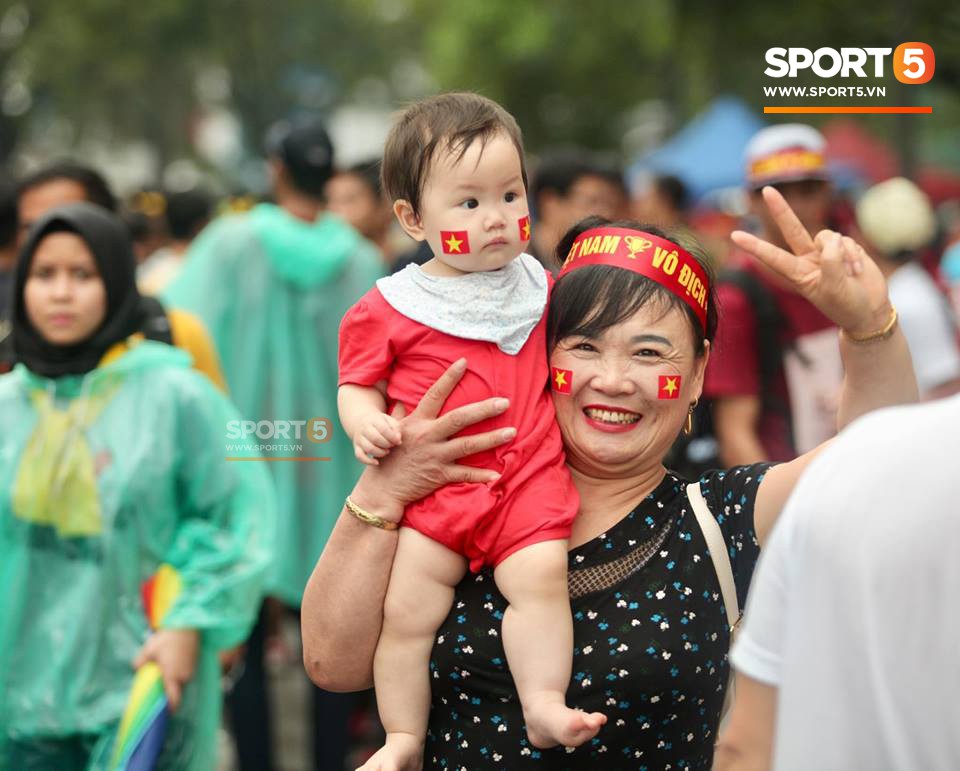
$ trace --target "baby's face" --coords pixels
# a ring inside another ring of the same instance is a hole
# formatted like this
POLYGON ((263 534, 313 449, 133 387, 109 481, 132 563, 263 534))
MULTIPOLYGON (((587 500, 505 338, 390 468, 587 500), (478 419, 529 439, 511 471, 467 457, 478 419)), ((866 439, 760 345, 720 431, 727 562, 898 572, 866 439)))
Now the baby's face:
POLYGON ((421 199, 419 223, 436 259, 457 271, 466 273, 496 270, 506 265, 523 251, 530 234, 529 213, 518 151, 511 140, 503 134, 497 134, 485 142, 475 141, 458 161, 449 151, 441 150, 431 165, 421 199))

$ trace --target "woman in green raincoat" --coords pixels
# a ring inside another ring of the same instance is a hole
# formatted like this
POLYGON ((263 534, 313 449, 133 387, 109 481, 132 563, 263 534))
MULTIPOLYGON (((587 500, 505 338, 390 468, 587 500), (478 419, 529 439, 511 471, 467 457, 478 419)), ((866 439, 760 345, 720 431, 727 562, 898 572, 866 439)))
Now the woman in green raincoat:
POLYGON ((253 622, 272 548, 274 503, 270 479, 261 464, 225 462, 226 423, 240 415, 205 377, 190 369, 189 355, 172 347, 137 338, 140 308, 131 243, 120 220, 92 204, 75 204, 53 211, 37 224, 19 258, 14 277, 13 339, 19 364, 0 384, 0 771, 106 769, 137 664, 153 660, 159 667, 172 713, 158 769, 214 769, 214 742, 221 708, 217 651, 241 643, 253 622), (164 563, 179 573, 181 590, 158 630, 151 633, 141 597, 141 586, 164 563))

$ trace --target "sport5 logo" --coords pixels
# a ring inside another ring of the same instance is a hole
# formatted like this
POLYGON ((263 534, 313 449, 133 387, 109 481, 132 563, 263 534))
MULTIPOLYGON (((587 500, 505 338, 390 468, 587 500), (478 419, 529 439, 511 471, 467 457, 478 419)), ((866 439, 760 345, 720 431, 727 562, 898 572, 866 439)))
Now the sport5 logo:
POLYGON ((898 81, 908 84, 923 84, 931 79, 935 71, 935 56, 931 45, 919 42, 901 43, 895 50, 888 47, 846 47, 838 49, 827 47, 815 49, 774 47, 766 51, 765 60, 768 65, 763 74, 773 78, 796 78, 799 72, 808 69, 821 78, 841 77, 884 78, 884 61, 892 55, 894 75, 898 81), (872 63, 872 74, 867 73, 868 62, 872 63))

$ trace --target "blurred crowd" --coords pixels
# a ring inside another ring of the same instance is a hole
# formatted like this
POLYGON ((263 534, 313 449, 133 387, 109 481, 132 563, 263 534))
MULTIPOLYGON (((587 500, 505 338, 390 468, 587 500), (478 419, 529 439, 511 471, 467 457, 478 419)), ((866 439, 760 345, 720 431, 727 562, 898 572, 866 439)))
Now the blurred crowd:
MULTIPOLYGON (((272 183, 270 198, 218 197, 201 187, 183 191, 144 189, 119 197, 98 170, 76 161, 53 161, 0 184, 0 373, 19 364, 15 336, 19 266, 35 235, 61 207, 84 201, 116 215, 125 223, 136 260, 137 332, 150 341, 188 351, 193 368, 230 399, 242 421, 325 418, 336 435, 337 328, 343 313, 380 277, 429 260, 430 248, 405 236, 381 187, 379 158, 340 168, 329 136, 319 123, 302 123, 272 131, 266 148, 272 183)), ((853 193, 834 185, 821 134, 810 125, 786 124, 762 129, 746 149, 740 211, 692 199, 687 182, 673 175, 651 173, 628 184, 622 168, 595 153, 573 149, 542 152, 535 160, 528 190, 534 228, 528 251, 554 273, 564 258, 554 250, 567 228, 589 215, 685 228, 709 249, 719 275, 720 329, 691 433, 678 440, 669 461, 680 474, 697 475, 704 469, 794 458, 833 435, 843 373, 836 347, 836 326, 730 242, 729 233, 739 227, 787 248, 760 197, 765 185, 778 189, 812 235, 828 228, 850 235, 866 247, 885 277, 914 361, 921 399, 934 400, 960 391, 960 200, 933 202, 912 180, 896 176, 853 193)), ((220 651, 227 725, 232 733, 237 769, 264 771, 277 767, 274 736, 281 721, 306 720, 315 768, 339 770, 362 762, 382 739, 371 694, 333 694, 311 687, 311 717, 292 716, 271 700, 269 682, 279 667, 295 667, 305 681, 290 634, 305 584, 344 499, 360 472, 347 442, 334 438, 321 446, 330 463, 265 463, 277 496, 275 553, 264 580, 266 601, 248 597, 256 621, 248 637, 220 651)), ((268 448, 259 452, 279 459, 285 451, 268 448)))

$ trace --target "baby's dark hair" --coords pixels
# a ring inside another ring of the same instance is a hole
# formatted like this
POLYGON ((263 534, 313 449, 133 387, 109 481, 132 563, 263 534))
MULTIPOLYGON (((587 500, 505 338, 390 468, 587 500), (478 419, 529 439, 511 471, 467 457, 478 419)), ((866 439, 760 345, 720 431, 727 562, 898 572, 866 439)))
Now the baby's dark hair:
POLYGON ((567 337, 580 335, 595 339, 604 332, 631 317, 641 308, 651 302, 661 303, 664 309, 677 308, 684 312, 691 324, 695 351, 698 356, 704 353, 704 340, 712 341, 716 333, 718 318, 715 288, 715 272, 711 260, 701 245, 685 231, 658 227, 629 220, 612 222, 592 215, 571 227, 556 246, 558 265, 563 263, 577 236, 588 230, 599 227, 632 228, 669 240, 686 250, 703 267, 708 279, 706 331, 690 306, 682 299, 655 281, 637 273, 609 265, 589 265, 570 272, 558 280, 552 291, 547 324, 548 350, 552 350, 559 341, 567 337))
POLYGON ((386 141, 381 171, 383 188, 391 201, 406 200, 414 212, 419 217, 421 197, 431 165, 439 150, 450 150, 459 161, 476 140, 484 145, 491 137, 502 133, 512 141, 519 155, 524 188, 527 180, 521 131, 515 119, 502 106, 487 98, 470 92, 455 92, 434 96, 412 104, 399 117, 391 128, 386 141))

